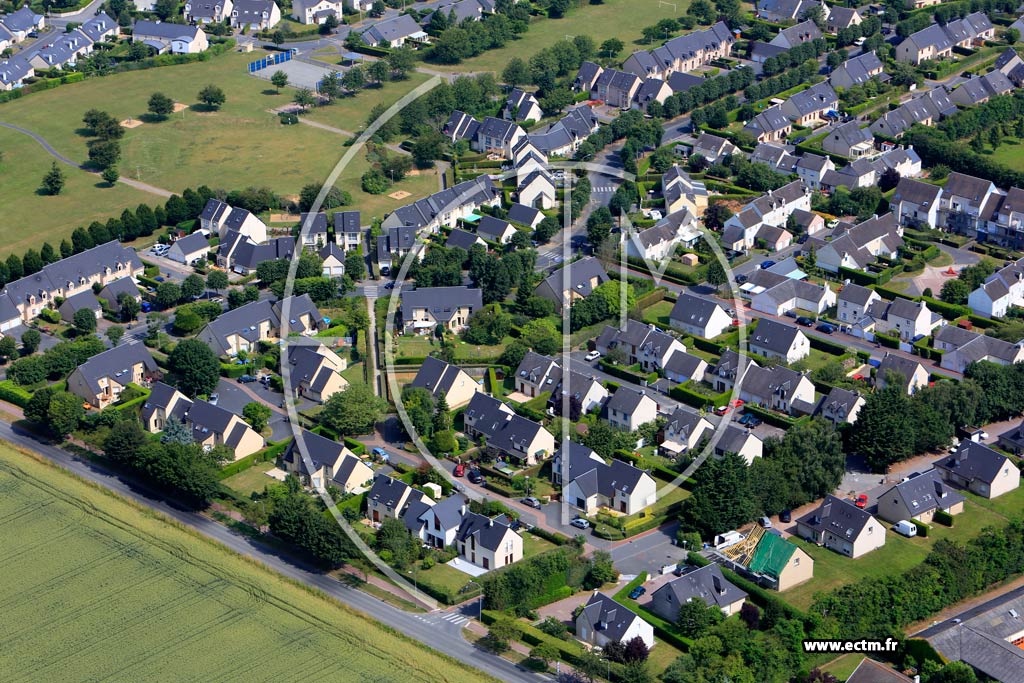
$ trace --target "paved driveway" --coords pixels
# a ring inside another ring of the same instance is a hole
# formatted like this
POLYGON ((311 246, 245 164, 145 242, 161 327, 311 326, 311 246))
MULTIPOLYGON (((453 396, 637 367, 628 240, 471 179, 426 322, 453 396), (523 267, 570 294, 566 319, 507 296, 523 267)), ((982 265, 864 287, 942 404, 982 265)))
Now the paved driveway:
MULTIPOLYGON (((291 437, 291 431, 290 424, 286 422, 287 416, 281 412, 280 407, 282 395, 271 390, 258 382, 254 382, 244 386, 254 392, 261 401, 273 409, 269 425, 272 431, 270 440, 277 441, 291 437)), ((219 396, 218 405, 223 408, 241 417, 242 411, 247 404, 253 401, 253 397, 247 393, 237 381, 232 379, 222 378, 218 385, 217 392, 219 396)))

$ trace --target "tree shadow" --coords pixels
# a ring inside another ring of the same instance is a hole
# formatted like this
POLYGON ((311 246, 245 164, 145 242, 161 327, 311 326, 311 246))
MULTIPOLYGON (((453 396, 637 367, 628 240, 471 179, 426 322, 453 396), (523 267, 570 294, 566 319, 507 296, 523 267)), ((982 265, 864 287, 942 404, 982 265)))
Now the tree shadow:
POLYGON ((170 117, 167 115, 159 115, 151 113, 146 113, 137 117, 141 122, 148 124, 153 124, 160 123, 165 121, 170 117))
POLYGON ((278 90, 271 88, 267 89, 261 90, 261 94, 269 96, 275 96, 281 94, 278 90))

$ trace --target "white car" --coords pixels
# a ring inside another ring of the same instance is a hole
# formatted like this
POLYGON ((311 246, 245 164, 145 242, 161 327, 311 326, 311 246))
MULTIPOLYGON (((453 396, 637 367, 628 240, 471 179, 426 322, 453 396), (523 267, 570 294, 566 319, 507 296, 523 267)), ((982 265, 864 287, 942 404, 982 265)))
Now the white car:
POLYGON ((597 359, 601 356, 601 353, 595 350, 586 354, 585 360, 589 362, 593 361, 597 359))

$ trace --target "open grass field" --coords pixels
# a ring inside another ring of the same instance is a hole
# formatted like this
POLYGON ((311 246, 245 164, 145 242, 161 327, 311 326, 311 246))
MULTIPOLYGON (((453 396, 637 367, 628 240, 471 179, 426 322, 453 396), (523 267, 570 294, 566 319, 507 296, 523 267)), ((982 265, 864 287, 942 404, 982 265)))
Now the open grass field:
POLYGON ((998 149, 992 151, 990 146, 986 144, 986 149, 993 160, 1009 168, 1019 171, 1024 170, 1024 140, 1020 140, 1013 138, 1004 138, 1002 143, 998 149))
MULTIPOLYGON (((440 182, 437 169, 429 169, 417 172, 392 185, 385 194, 375 195, 364 192, 361 188, 361 176, 371 168, 364 149, 358 151, 347 166, 342 171, 336 184, 341 189, 349 192, 353 198, 353 206, 362 212, 362 221, 364 225, 370 222, 373 216, 382 217, 391 211, 440 190, 440 182), (389 194, 396 191, 408 191, 411 196, 398 200, 390 197, 389 194)), ((340 135, 324 132, 332 140, 342 140, 340 135)), ((338 159, 349 148, 338 146, 338 159)))
POLYGON ((242 495, 247 496, 254 492, 262 492, 267 485, 276 481, 267 475, 267 472, 275 467, 275 463, 268 462, 255 465, 223 480, 223 484, 242 495))
MULTIPOLYGON (((976 503, 976 499, 970 496, 963 513, 956 515, 953 527, 931 524, 928 537, 906 538, 891 531, 889 523, 881 522, 887 529, 885 545, 856 559, 852 559, 795 537, 788 539, 803 548, 814 560, 814 577, 811 581, 786 591, 782 594, 783 598, 799 609, 807 609, 813 601, 815 593, 829 591, 864 578, 876 578, 904 572, 923 561, 937 540, 944 539, 964 542, 978 535, 985 527, 1006 525, 1006 516, 976 503)), ((1008 502, 1017 503, 1019 511, 1021 498, 1008 502)))
POLYGON ((587 35, 593 38, 599 46, 603 40, 614 37, 623 41, 626 46, 619 58, 625 58, 633 51, 657 46, 639 44, 643 28, 656 24, 660 19, 682 17, 689 5, 689 0, 676 1, 674 5, 653 0, 606 0, 602 5, 578 4, 563 19, 534 18, 529 29, 520 39, 509 42, 505 47, 487 52, 456 65, 443 65, 427 64, 427 68, 440 71, 473 72, 489 71, 499 73, 514 56, 526 59, 558 40, 577 35, 587 35))
POLYGON ((0 448, 0 515, 7 533, 0 535, 0 562, 6 582, 0 601, 4 616, 0 631, 0 667, 5 681, 86 680, 125 681, 164 680, 240 680, 251 681, 318 680, 351 681, 478 681, 484 677, 419 646, 332 601, 313 595, 201 538, 170 525, 55 468, 4 446, 0 448))
POLYGON ((152 203, 159 198, 119 183, 111 188, 97 176, 65 165, 60 166, 66 176, 66 186, 58 197, 37 194, 43 175, 50 169, 53 158, 35 141, 22 133, 0 127, 0 149, 4 153, 0 165, 0 204, 3 208, 3 219, 0 223, 0 256, 15 253, 21 256, 30 246, 38 249, 43 241, 49 241, 55 247, 78 226, 87 226, 93 221, 120 214, 125 208, 134 208, 141 203, 152 203))

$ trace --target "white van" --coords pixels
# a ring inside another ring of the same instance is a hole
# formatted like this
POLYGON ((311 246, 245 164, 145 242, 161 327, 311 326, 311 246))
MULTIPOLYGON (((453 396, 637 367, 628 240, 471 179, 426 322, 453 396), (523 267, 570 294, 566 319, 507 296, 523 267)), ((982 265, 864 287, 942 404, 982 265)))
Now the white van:
POLYGON ((917 530, 916 526, 913 522, 906 520, 901 520, 895 524, 892 528, 893 531, 908 538, 917 536, 917 530))

